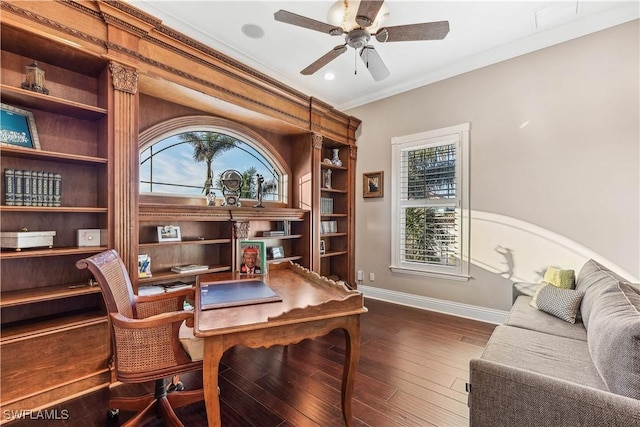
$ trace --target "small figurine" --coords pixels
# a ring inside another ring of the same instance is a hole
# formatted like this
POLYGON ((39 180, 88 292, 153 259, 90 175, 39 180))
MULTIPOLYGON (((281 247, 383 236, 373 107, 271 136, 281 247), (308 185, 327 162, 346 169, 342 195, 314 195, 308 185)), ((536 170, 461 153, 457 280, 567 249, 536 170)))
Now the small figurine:
POLYGON ((257 197, 258 203, 253 207, 258 208, 264 208, 263 203, 263 187, 264 179, 262 175, 258 174, 256 175, 257 183, 257 197))

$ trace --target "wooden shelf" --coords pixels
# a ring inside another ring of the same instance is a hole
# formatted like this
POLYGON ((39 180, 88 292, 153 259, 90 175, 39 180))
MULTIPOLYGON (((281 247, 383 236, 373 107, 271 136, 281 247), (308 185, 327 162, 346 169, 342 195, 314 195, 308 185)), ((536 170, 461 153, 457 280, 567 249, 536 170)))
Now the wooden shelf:
POLYGON ((294 239, 298 239, 303 237, 303 235, 299 234, 292 234, 292 235, 270 236, 257 236, 251 237, 248 239, 255 240, 281 240, 294 239))
POLYGON ((320 235, 321 238, 333 237, 337 237, 346 236, 347 234, 348 233, 341 232, 338 232, 334 233, 325 233, 320 235))
POLYGON ((57 213, 107 213, 109 209, 98 207, 56 207, 34 206, 12 206, 0 205, 0 212, 34 212, 57 213))
POLYGON ((141 248, 153 248, 170 246, 179 245, 201 245, 220 244, 224 244, 231 243, 232 239, 228 238, 222 239, 214 239, 192 240, 185 240, 177 242, 162 242, 140 243, 139 246, 141 248))
POLYGON ((65 298, 88 294, 101 293, 99 286, 90 286, 86 283, 73 283, 66 285, 59 285, 5 292, 1 293, 0 304, 0 308, 3 308, 38 302, 48 301, 65 298))
POLYGON ((302 259, 302 256, 290 256, 292 257, 287 257, 275 259, 267 259, 267 264, 286 262, 290 261, 294 261, 302 259))
POLYGON ((330 193, 345 194, 349 192, 347 190, 328 188, 321 188, 321 191, 324 192, 330 193))
POLYGON ((219 272, 228 271, 232 270, 232 266, 222 265, 220 266, 214 266, 206 270, 190 273, 185 273, 181 274, 168 271, 153 272, 153 277, 138 278, 138 284, 148 283, 152 283, 167 280, 179 280, 180 278, 193 277, 203 274, 219 272))
POLYGON ((26 258, 45 257, 61 256, 72 255, 89 255, 99 253, 107 250, 107 247, 66 247, 54 248, 56 247, 49 249, 26 249, 19 251, 7 249, 0 252, 0 259, 9 259, 26 258))
POLYGON ((338 256, 347 254, 347 251, 332 251, 330 252, 326 252, 325 254, 321 254, 320 257, 322 258, 338 256))
POLYGON ((83 119, 95 121, 107 115, 106 109, 84 104, 34 92, 0 83, 0 90, 2 93, 2 102, 30 109, 36 109, 83 119))
POLYGON ((87 312, 74 313, 63 316, 57 316, 52 318, 38 319, 13 325, 3 325, 2 332, 2 336, 0 339, 0 344, 4 345, 10 342, 39 336, 62 330, 99 323, 107 322, 107 316, 103 313, 99 311, 85 311, 87 312))
POLYGON ((342 170, 347 171, 348 169, 347 167, 343 166, 337 166, 332 164, 328 164, 323 162, 322 161, 321 166, 323 169, 342 170))
POLYGON ((40 150, 21 148, 3 145, 0 148, 0 152, 3 156, 48 161, 52 161, 68 163, 87 164, 93 164, 97 165, 102 164, 107 164, 108 160, 104 158, 79 155, 56 152, 40 150))

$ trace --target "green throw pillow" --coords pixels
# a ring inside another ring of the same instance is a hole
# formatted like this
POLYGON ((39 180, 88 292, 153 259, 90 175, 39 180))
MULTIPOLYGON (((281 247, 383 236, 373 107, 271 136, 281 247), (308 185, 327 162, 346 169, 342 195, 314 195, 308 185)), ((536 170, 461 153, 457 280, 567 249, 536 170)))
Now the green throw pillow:
POLYGON ((559 288, 566 289, 575 289, 575 270, 564 270, 554 267, 548 267, 543 280, 548 283, 553 285, 559 288))

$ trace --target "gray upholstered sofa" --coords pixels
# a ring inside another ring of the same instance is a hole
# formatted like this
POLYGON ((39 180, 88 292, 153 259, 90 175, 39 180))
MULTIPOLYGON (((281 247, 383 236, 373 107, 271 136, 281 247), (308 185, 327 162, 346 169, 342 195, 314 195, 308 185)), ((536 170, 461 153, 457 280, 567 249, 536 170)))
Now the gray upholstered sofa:
POLYGON ((535 426, 618 426, 623 427, 640 426, 640 285, 633 285, 593 260, 589 260, 581 269, 575 281, 575 292, 583 293, 576 322, 570 323, 532 307, 530 296, 519 296, 504 324, 497 326, 480 358, 470 361, 469 401, 471 426, 535 426))

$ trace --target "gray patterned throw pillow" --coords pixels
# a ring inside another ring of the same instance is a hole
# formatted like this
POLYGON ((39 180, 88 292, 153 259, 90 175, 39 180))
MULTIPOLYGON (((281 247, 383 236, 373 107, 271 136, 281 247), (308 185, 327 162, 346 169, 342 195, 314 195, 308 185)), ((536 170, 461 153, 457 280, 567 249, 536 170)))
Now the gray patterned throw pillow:
POLYGON ((575 323, 577 312, 581 302, 584 292, 568 289, 559 288, 543 282, 540 286, 539 290, 536 294, 536 299, 535 303, 538 309, 570 323, 575 323))

